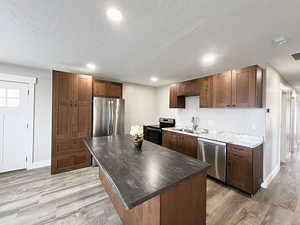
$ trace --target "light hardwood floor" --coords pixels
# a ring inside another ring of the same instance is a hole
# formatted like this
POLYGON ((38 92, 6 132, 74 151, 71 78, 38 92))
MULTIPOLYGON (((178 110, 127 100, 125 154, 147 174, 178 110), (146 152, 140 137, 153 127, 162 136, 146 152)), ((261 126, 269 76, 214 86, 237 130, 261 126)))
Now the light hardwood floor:
MULTIPOLYGON (((50 174, 50 168, 43 168, 29 171, 24 171, 2 174, 0 176, 0 225, 112 225, 120 225, 122 224, 108 197, 99 181, 97 168, 87 168, 52 176, 50 174)), ((236 190, 210 180, 208 180, 207 200, 207 225, 300 225, 300 154, 296 153, 290 163, 282 166, 280 173, 272 183, 268 189, 262 189, 252 198, 236 190)))

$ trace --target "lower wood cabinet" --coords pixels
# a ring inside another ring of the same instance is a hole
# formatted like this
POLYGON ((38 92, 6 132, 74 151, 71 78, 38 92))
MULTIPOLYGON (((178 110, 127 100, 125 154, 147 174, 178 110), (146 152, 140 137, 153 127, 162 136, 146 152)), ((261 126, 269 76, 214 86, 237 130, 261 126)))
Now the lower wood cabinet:
POLYGON ((197 158, 197 137, 194 137, 194 136, 177 133, 175 132, 163 131, 163 146, 175 151, 179 152, 186 155, 196 158, 197 158))
MULTIPOLYGON (((255 194, 260 187, 263 181, 263 144, 255 148, 250 148, 229 144, 227 144, 227 176, 226 183, 247 193, 251 194, 255 194)), ((197 137, 169 131, 163 131, 163 146, 170 149, 192 157, 197 158, 197 137)))
POLYGON ((263 181, 263 145, 257 147, 252 149, 244 147, 229 144, 227 147, 227 183, 232 186, 237 188, 250 194, 256 193, 260 186, 263 181))

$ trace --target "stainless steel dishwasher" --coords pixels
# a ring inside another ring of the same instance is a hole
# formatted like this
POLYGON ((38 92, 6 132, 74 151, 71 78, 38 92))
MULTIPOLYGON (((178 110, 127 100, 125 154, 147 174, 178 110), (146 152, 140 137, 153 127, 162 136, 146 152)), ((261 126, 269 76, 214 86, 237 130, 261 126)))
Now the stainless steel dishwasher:
POLYGON ((210 140, 202 138, 198 138, 198 145, 197 158, 201 161, 209 163, 211 167, 208 171, 208 175, 209 175, 215 178, 224 182, 226 182, 226 143, 215 141, 210 140))

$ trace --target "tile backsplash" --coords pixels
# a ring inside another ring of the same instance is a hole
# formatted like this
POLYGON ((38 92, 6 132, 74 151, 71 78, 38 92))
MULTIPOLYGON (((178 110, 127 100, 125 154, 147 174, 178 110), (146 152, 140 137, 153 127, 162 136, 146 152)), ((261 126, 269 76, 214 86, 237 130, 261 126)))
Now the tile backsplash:
POLYGON ((199 108, 199 95, 194 97, 186 97, 186 109, 170 109, 162 104, 159 105, 159 116, 164 117, 171 117, 176 119, 176 124, 179 126, 184 126, 191 127, 192 125, 191 119, 194 115, 200 118, 199 128, 206 128, 215 131, 222 131, 238 133, 259 136, 265 136, 265 115, 266 111, 262 108, 245 109, 239 108, 234 108, 226 109, 228 108, 213 109, 199 108))

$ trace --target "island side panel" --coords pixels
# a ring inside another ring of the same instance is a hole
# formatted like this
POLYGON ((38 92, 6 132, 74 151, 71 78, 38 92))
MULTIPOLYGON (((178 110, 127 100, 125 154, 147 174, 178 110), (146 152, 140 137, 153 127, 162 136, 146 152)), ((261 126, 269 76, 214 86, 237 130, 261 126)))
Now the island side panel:
POLYGON ((112 202, 124 225, 160 225, 160 195, 157 196, 133 208, 129 210, 125 210, 121 203, 120 202, 119 197, 115 195, 109 182, 106 177, 101 171, 101 169, 99 169, 99 177, 105 190, 108 194, 112 202))
POLYGON ((206 225, 206 188, 207 184, 206 177, 206 172, 203 173, 175 186, 175 187, 162 194, 161 195, 161 225, 206 225))

